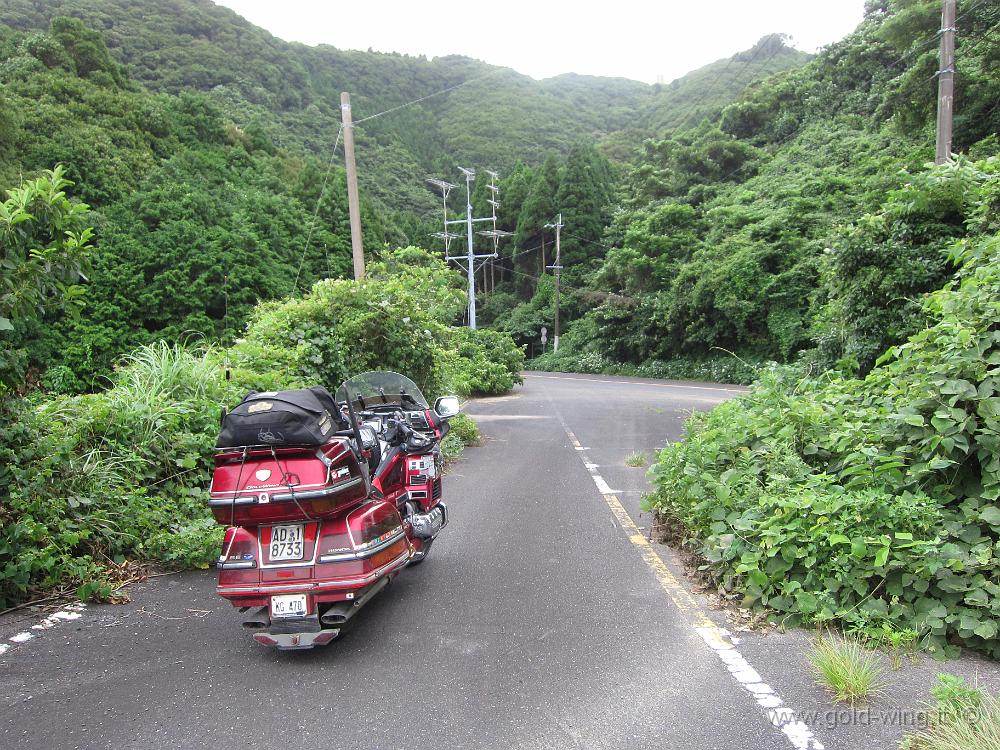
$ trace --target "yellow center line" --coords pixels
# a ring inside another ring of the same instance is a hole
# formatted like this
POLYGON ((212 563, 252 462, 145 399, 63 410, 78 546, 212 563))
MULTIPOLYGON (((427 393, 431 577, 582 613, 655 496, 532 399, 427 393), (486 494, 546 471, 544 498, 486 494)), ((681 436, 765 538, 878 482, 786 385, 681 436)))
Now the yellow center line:
POLYGON ((786 737, 795 750, 824 750, 824 746, 805 723, 798 719, 795 711, 786 706, 778 694, 762 680, 761 676, 739 652, 726 631, 714 623, 697 600, 671 571, 629 515, 615 493, 601 490, 606 484, 592 463, 583 454, 586 450, 558 412, 557 416, 573 446, 580 454, 601 495, 630 542, 639 550, 643 560, 652 571, 661 588, 710 649, 716 654, 736 681, 751 694, 758 705, 764 710, 767 720, 786 737))

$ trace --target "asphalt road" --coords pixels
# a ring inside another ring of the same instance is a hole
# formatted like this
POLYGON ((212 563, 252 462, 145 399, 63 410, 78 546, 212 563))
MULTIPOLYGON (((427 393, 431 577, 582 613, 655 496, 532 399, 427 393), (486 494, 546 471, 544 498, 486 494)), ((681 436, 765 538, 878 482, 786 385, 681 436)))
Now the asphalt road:
MULTIPOLYGON (((129 605, 89 606, 79 619, 61 622, 0 655, 0 745, 4 748, 338 748, 623 748, 762 749, 795 747, 691 625, 691 616, 676 606, 594 482, 596 471, 642 530, 650 520, 639 512, 640 494, 649 487, 644 471, 624 466, 626 454, 677 439, 690 409, 709 409, 737 392, 722 386, 594 377, 532 375, 513 394, 468 405, 487 441, 454 466, 443 487, 452 517, 425 564, 405 572, 359 614, 355 627, 329 646, 314 651, 279 653, 259 646, 239 627, 240 615, 214 594, 214 571, 159 577, 131 588, 129 605)), ((795 699, 819 706, 822 697, 801 684, 802 663, 757 647, 750 661, 772 685, 787 684, 795 699), (781 675, 768 674, 770 661, 781 665, 781 675)), ((39 619, 37 612, 0 619, 1 640, 39 619)), ((860 747, 850 734, 826 747, 860 747)))

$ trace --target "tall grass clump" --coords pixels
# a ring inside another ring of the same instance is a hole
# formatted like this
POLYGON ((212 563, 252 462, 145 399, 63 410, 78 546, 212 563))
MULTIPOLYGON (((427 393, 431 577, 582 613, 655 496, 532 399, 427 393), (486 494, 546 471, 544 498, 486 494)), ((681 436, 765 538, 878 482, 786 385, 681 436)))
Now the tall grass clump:
POLYGON ((221 406, 234 391, 227 389, 214 351, 160 343, 145 346, 123 359, 107 390, 95 394, 28 399, 3 405, 9 421, 2 431, 4 467, 0 481, 8 496, 0 512, 0 606, 39 590, 74 587, 82 597, 109 593, 108 570, 130 558, 152 559, 187 565, 205 565, 214 553, 220 532, 208 521, 202 490, 207 475, 221 406))
POLYGON ((997 750, 1000 746, 1000 701, 996 696, 974 687, 967 686, 962 678, 942 673, 931 691, 937 703, 928 711, 929 723, 923 731, 905 736, 901 744, 901 750, 997 750))
POLYGON ((836 701, 854 705, 881 691, 886 684, 882 659, 879 653, 868 648, 859 638, 822 635, 815 642, 808 657, 816 680, 832 692, 836 701))
POLYGON ((649 457, 645 451, 634 451, 627 455, 624 460, 625 465, 634 468, 642 468, 648 463, 649 457))

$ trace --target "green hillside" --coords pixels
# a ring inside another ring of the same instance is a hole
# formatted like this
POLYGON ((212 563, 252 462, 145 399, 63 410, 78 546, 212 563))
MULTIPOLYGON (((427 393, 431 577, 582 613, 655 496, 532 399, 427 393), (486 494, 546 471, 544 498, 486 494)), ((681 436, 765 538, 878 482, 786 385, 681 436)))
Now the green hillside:
POLYGON ((126 75, 150 91, 166 93, 203 92, 237 125, 258 127, 278 146, 321 156, 331 149, 340 124, 339 92, 350 91, 356 120, 458 85, 454 90, 358 127, 360 175, 365 192, 387 207, 426 211, 435 208, 433 196, 421 183, 428 173, 452 174, 456 163, 510 170, 516 162, 539 163, 551 150, 564 155, 578 140, 610 140, 613 154, 623 157, 648 134, 676 124, 682 108, 684 121, 730 101, 751 79, 801 63, 807 57, 772 39, 728 61, 722 61, 666 86, 652 86, 629 80, 569 75, 538 81, 509 70, 459 56, 434 58, 342 50, 283 42, 223 7, 204 0, 153 0, 139 4, 125 0, 4 0, 3 22, 20 31, 45 32, 54 17, 73 16, 102 35, 114 60, 122 64, 126 75))
MULTIPOLYGON (((753 379, 753 370, 724 353, 735 352, 747 363, 803 361, 820 370, 836 365, 867 373, 886 349, 918 331, 926 321, 921 298, 945 284, 957 270, 949 248, 969 236, 976 213, 990 211, 990 194, 978 192, 996 179, 993 166, 958 163, 928 172, 925 164, 934 157, 939 3, 925 0, 874 3, 858 29, 802 66, 752 84, 736 100, 704 122, 645 142, 619 193, 622 208, 610 215, 604 235, 586 237, 603 248, 601 263, 571 247, 565 261, 569 296, 562 301, 571 325, 561 358, 547 357, 538 366, 601 369, 639 368, 647 373, 714 377, 698 364, 708 359, 728 363, 713 376, 753 379)), ((1000 8, 990 2, 969 3, 959 15, 954 151, 977 160, 996 154, 1000 119, 1000 35, 1000 8)), ((538 318, 552 317, 546 306, 538 318)))

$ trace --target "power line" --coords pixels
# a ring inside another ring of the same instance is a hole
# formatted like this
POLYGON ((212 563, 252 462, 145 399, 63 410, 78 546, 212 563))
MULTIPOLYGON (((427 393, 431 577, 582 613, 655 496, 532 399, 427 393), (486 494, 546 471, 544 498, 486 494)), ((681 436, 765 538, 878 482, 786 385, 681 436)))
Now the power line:
MULTIPOLYGON (((592 289, 579 287, 569 286, 563 283, 560 288, 565 291, 569 291, 578 292, 582 294, 587 294, 602 293, 592 289)), ((508 269, 510 273, 531 279, 536 282, 540 281, 540 277, 525 272, 512 269, 508 269)), ((603 292, 610 297, 621 299, 630 299, 624 295, 611 292, 603 292)))
MULTIPOLYGON (((941 35, 941 31, 939 28, 929 37, 891 64, 889 67, 895 67, 902 62, 919 53, 930 51, 933 45, 937 44, 941 35)), ((991 0, 978 0, 968 8, 955 19, 956 24, 978 8, 991 0)))
POLYGON ((435 97, 455 90, 471 83, 483 80, 504 71, 502 67, 485 74, 474 78, 468 79, 457 84, 405 103, 377 113, 361 119, 354 122, 355 125, 392 113, 435 97))
POLYGON ((604 243, 586 238, 572 233, 567 231, 566 234, 579 240, 587 243, 602 247, 606 249, 611 250, 616 249, 616 246, 608 245, 604 243))
MULTIPOLYGON (((293 288, 297 289, 304 261, 309 248, 316 223, 321 202, 324 195, 333 164, 335 155, 345 128, 342 123, 339 130, 324 176, 320 193, 317 199, 312 219, 298 267, 293 288)), ((360 124, 408 107, 457 89, 474 82, 483 80, 499 73, 505 69, 499 68, 484 75, 468 79, 457 84, 366 117, 353 122, 352 128, 360 124)))
POLYGON ((703 94, 690 106, 690 113, 681 119, 679 127, 685 127, 689 118, 695 111, 698 106, 704 99, 708 97, 709 92, 714 91, 715 85, 729 69, 735 60, 735 55, 732 55, 727 61, 725 66, 712 80, 708 87, 703 90, 703 94))
POLYGON ((992 2, 994 0, 978 0, 963 12, 958 15, 956 19, 956 23, 961 20, 980 7, 988 2, 992 2))

